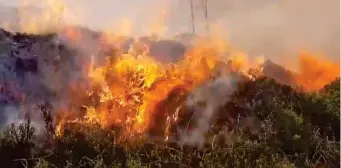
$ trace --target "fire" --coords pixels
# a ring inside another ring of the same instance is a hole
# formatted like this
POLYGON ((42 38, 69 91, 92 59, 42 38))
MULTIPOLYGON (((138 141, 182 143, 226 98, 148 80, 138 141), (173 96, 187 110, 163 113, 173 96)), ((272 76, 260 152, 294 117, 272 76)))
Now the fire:
MULTIPOLYGON (((58 125, 58 133, 62 129, 62 125, 68 122, 74 122, 86 124, 90 124, 94 123, 99 124, 104 128, 119 125, 124 130, 123 135, 129 137, 143 133, 152 128, 159 127, 155 122, 160 119, 155 118, 156 113, 160 112, 159 106, 176 88, 180 88, 186 92, 189 92, 197 86, 202 83, 217 75, 217 69, 226 73, 238 71, 248 77, 247 70, 252 63, 247 59, 247 55, 239 52, 232 52, 231 57, 223 57, 219 51, 225 51, 222 46, 224 46, 220 41, 204 42, 199 40, 190 50, 186 52, 183 60, 173 64, 165 64, 159 62, 149 55, 149 48, 137 39, 128 52, 129 53, 107 56, 105 65, 96 67, 93 56, 88 69, 88 78, 91 83, 91 87, 84 91, 91 100, 84 102, 77 100, 85 109, 85 116, 74 116, 65 122, 65 117, 58 125)), ((303 55, 300 57, 301 73, 296 76, 297 83, 308 89, 316 89, 321 87, 332 80, 339 74, 338 65, 322 61, 310 55, 303 55)), ((170 125, 177 121, 179 114, 179 107, 175 107, 171 113, 165 114, 165 125, 164 133, 167 138, 169 133, 170 125)), ((264 60, 263 57, 257 57, 254 62, 262 64, 264 60)))
POLYGON ((299 56, 299 74, 295 76, 296 83, 306 89, 312 91, 317 90, 321 88, 325 85, 334 80, 338 77, 340 76, 340 64, 329 61, 320 56, 311 54, 309 53, 305 53, 299 56))
MULTIPOLYGON (((104 128, 121 127, 121 137, 125 137, 130 138, 147 132, 151 129, 163 127, 164 138, 169 139, 172 124, 176 123, 181 113, 181 107, 185 102, 180 97, 186 94, 182 93, 188 93, 201 84, 219 75, 227 74, 231 72, 238 72, 246 77, 253 80, 255 76, 248 73, 249 67, 256 68, 261 72, 264 61, 264 57, 256 57, 253 61, 249 60, 247 55, 241 52, 232 51, 224 40, 217 37, 212 38, 198 39, 185 54, 183 60, 175 63, 162 63, 154 59, 150 54, 148 45, 137 39, 135 39, 128 52, 124 53, 121 48, 124 38, 116 35, 106 33, 101 36, 102 42, 114 47, 117 51, 113 52, 106 57, 104 65, 98 66, 95 64, 96 55, 93 55, 91 60, 87 67, 87 75, 90 86, 85 88, 74 86, 70 96, 71 101, 82 107, 83 111, 72 108, 62 112, 63 116, 57 125, 56 134, 58 136, 62 135, 64 125, 68 123, 91 124, 98 124, 104 128), (174 102, 167 102, 172 104, 172 108, 168 109, 160 108, 169 98, 175 92, 174 102), (160 122, 165 125, 160 127, 160 122)), ((295 76, 296 84, 300 85, 309 90, 316 90, 339 76, 339 65, 326 61, 322 61, 317 57, 310 55, 301 55, 300 62, 301 73, 295 76)), ((76 29, 70 29, 64 32, 72 39, 80 35, 76 29)))
MULTIPOLYGON (((131 138, 159 127, 163 127, 163 134, 167 141, 170 137, 172 124, 177 122, 182 112, 181 108, 185 103, 183 97, 201 84, 215 77, 233 72, 237 72, 252 80, 256 77, 251 75, 248 70, 255 67, 262 71, 261 66, 264 62, 264 57, 258 57, 253 60, 249 60, 248 55, 242 52, 232 50, 225 39, 221 38, 218 30, 213 31, 211 35, 202 39, 198 38, 186 52, 182 60, 175 63, 161 63, 151 56, 149 45, 135 38, 127 53, 123 52, 123 47, 133 31, 133 26, 129 19, 125 18, 116 26, 115 32, 108 31, 101 34, 100 41, 106 46, 113 47, 115 51, 107 54, 104 65, 98 66, 95 62, 97 55, 92 55, 91 60, 84 61, 88 85, 83 87, 76 83, 70 83, 68 96, 70 107, 58 109, 60 117, 57 121, 55 136, 62 136, 66 124, 73 123, 88 125, 97 124, 104 128, 111 128, 118 125, 121 129, 121 137, 131 138), (170 103, 172 107, 167 109, 161 107, 165 101, 175 101, 170 103), (175 98, 169 100, 171 95, 175 93, 175 98), (164 125, 158 124, 162 121, 164 125)), ((33 17, 24 10, 20 10, 20 18, 21 31, 31 33, 39 33, 47 31, 51 28, 62 28, 61 32, 71 43, 81 43, 83 33, 76 27, 61 25, 60 19, 67 10, 62 0, 49 0, 46 9, 40 17, 33 17)), ((293 75, 296 84, 309 91, 314 91, 319 89, 336 78, 340 76, 340 65, 311 54, 302 54, 299 58, 300 72, 293 75)), ((151 31, 146 33, 150 36, 159 37, 167 35, 167 28, 164 21, 167 16, 167 11, 162 11, 160 15, 150 27, 151 31)), ((18 99, 25 99, 24 95, 18 94, 13 96, 18 99)))
MULTIPOLYGON (((216 51, 214 43, 209 44, 202 42, 198 42, 195 46, 186 53, 182 61, 172 64, 164 64, 159 62, 149 55, 148 46, 145 46, 145 52, 134 52, 134 47, 126 54, 107 56, 106 63, 104 66, 96 67, 94 61, 94 55, 89 67, 88 77, 91 82, 91 87, 85 91, 92 100, 87 102, 83 102, 86 112, 83 117, 76 116, 68 121, 62 120, 58 126, 58 132, 62 131, 62 125, 68 122, 95 123, 99 124, 103 127, 109 127, 113 125, 120 125, 124 130, 124 135, 129 136, 142 133, 153 127, 157 127, 154 123, 155 118, 153 118, 154 114, 158 111, 158 106, 162 101, 166 100, 170 93, 176 88, 181 88, 184 90, 189 91, 198 85, 209 79, 215 75, 217 66, 223 64, 227 66, 227 60, 222 59, 216 51)), ((179 108, 171 114, 167 114, 167 124, 165 134, 169 134, 168 127, 178 119, 179 108)))

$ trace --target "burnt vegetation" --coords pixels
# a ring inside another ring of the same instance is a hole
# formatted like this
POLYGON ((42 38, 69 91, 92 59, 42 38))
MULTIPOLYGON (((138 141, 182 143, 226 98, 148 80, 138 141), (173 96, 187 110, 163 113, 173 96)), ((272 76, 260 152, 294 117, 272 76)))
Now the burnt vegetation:
MULTIPOLYGON (((182 106, 188 93, 180 88, 176 88, 168 97, 157 106, 158 112, 154 114, 156 119, 151 123, 156 126, 149 130, 149 134, 159 136, 160 132, 164 132, 165 114, 179 110, 179 121, 169 129, 175 138, 169 141, 159 140, 152 141, 144 138, 121 138, 119 126, 104 128, 99 125, 70 123, 65 125, 62 136, 56 136, 56 118, 53 114, 53 109, 48 102, 37 105, 41 119, 45 126, 44 132, 37 133, 29 115, 25 113, 25 120, 8 126, 1 132, 0 141, 0 161, 1 167, 8 168, 63 168, 74 168, 145 167, 167 167, 171 168, 180 167, 216 167, 220 168, 229 167, 251 168, 256 167, 282 168, 301 167, 339 167, 340 157, 339 149, 340 145, 340 79, 336 79, 317 92, 304 92, 287 85, 279 84, 276 80, 266 77, 259 77, 255 81, 249 80, 240 83, 238 89, 234 92, 230 101, 220 108, 215 117, 215 121, 207 134, 207 140, 202 148, 179 144, 176 133, 178 128, 192 128, 191 118, 194 112, 182 106)), ((17 60, 16 66, 22 71, 36 71, 38 67, 34 61, 17 60)), ((19 35, 12 37, 18 41, 27 35, 19 35)))

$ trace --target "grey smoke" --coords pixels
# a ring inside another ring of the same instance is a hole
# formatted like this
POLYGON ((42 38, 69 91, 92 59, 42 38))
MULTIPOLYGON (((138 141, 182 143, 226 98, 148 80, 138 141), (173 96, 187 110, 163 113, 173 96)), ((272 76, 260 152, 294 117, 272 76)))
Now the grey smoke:
POLYGON ((1 116, 0 129, 1 129, 10 124, 15 123, 17 122, 19 117, 20 112, 20 108, 19 110, 18 106, 12 105, 8 105, 6 106, 1 106, 1 110, 0 114, 3 116, 1 116))
MULTIPOLYGON (((322 0, 288 0, 284 1, 264 0, 209 0, 209 9, 208 13, 210 22, 219 24, 223 29, 221 36, 227 38, 234 47, 253 56, 264 55, 268 58, 277 62, 283 61, 283 57, 295 58, 296 54, 302 49, 306 49, 315 52, 325 54, 328 58, 336 61, 339 60, 340 22, 340 0, 331 0, 327 2, 322 0)), ((187 25, 187 30, 190 30, 190 20, 189 5, 187 1, 178 1, 173 4, 169 29, 179 32, 183 32, 178 24, 187 25)), ((204 28, 204 17, 202 9, 200 5, 200 0, 194 0, 196 3, 196 26, 198 31, 203 32, 204 28)))
POLYGON ((237 89, 237 84, 239 80, 237 77, 231 76, 222 76, 214 80, 207 82, 193 91, 189 96, 186 103, 189 108, 193 108, 195 112, 194 111, 194 116, 193 121, 194 119, 195 124, 194 128, 190 130, 181 130, 181 134, 180 144, 186 144, 198 147, 202 147, 205 141, 205 134, 209 131, 212 121, 213 123, 213 118, 219 107, 223 106, 227 102, 229 101, 232 95, 237 89))
MULTIPOLYGON (((0 118, 1 116, 0 125, 0 132, 8 126, 12 124, 17 125, 26 122, 25 116, 23 114, 26 112, 30 113, 31 125, 35 130, 35 133, 39 135, 44 132, 44 125, 41 121, 40 123, 41 119, 36 115, 33 115, 34 110, 38 110, 34 107, 21 106, 13 104, 10 104, 6 105, 1 105, 0 110, 0 118)), ((34 106, 36 104, 31 104, 31 106, 33 105, 34 106)))

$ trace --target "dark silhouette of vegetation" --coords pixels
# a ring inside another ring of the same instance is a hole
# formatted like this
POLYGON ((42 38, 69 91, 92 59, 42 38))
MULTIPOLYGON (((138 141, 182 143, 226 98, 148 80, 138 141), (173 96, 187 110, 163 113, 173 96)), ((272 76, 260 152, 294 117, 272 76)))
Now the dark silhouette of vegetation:
MULTIPOLYGON (((201 149, 185 146, 180 146, 174 142, 164 143, 155 143, 144 139, 120 140, 114 129, 104 129, 97 125, 91 125, 69 124, 65 126, 63 136, 55 136, 55 131, 51 109, 48 104, 40 105, 42 118, 45 122, 46 131, 44 145, 37 144, 37 136, 34 132, 29 116, 27 114, 25 122, 9 126, 2 134, 0 142, 0 160, 1 166, 6 168, 27 167, 45 168, 50 167, 95 167, 99 168, 112 167, 237 167, 270 167, 339 167, 340 157, 339 149, 340 141, 340 129, 339 125, 340 119, 340 80, 337 79, 324 87, 319 92, 311 93, 302 92, 295 90, 289 86, 278 84, 275 80, 263 77, 256 80, 243 83, 225 108, 229 109, 225 113, 232 113, 228 116, 234 118, 234 126, 229 128, 232 143, 219 143, 215 141, 210 141, 211 145, 201 149), (237 116, 245 116, 246 113, 258 119, 259 123, 257 132, 245 131, 246 124, 240 124, 237 116), (248 108, 237 108, 246 106, 248 108)), ((224 121, 219 123, 224 125, 224 121)))

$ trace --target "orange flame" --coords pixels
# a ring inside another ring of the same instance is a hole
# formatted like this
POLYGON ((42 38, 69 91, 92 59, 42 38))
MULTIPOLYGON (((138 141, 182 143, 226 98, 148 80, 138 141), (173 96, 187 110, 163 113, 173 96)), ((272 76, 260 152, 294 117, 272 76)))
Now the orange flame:
POLYGON ((320 56, 314 55, 307 53, 305 53, 299 56, 299 74, 295 76, 296 84, 301 86, 307 90, 310 91, 314 91, 320 89, 325 85, 334 80, 338 77, 340 76, 340 64, 329 61, 320 56))

